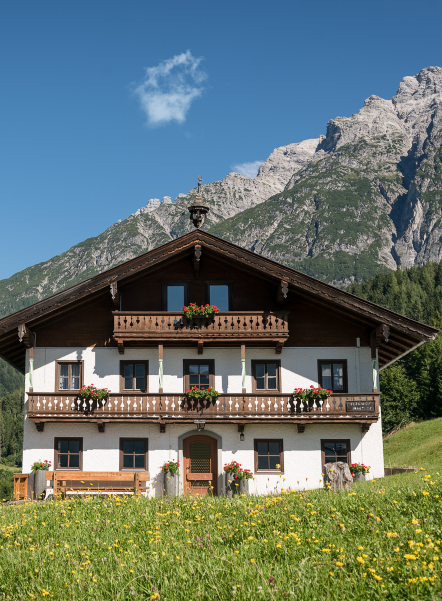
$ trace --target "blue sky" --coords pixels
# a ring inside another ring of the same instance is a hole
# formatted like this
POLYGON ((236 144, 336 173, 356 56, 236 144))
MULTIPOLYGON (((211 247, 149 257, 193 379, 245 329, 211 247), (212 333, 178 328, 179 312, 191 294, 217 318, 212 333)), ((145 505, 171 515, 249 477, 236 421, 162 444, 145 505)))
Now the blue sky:
POLYGON ((357 112, 371 93, 391 99, 402 78, 430 65, 442 65, 441 0, 348 2, 313 1, 307 2, 253 0, 212 2, 198 0, 158 2, 149 1, 79 0, 75 2, 10 0, 0 5, 0 220, 0 279, 59 254, 82 240, 97 235, 119 219, 126 218, 153 197, 175 196, 194 187, 199 173, 206 183, 222 178, 237 165, 265 160, 275 147, 324 134, 328 119, 357 112))

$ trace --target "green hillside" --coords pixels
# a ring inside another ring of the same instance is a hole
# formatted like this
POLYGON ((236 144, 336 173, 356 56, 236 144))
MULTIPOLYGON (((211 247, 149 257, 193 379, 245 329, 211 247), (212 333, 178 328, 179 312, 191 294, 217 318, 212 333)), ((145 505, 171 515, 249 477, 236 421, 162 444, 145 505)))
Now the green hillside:
POLYGON ((417 467, 422 467, 429 470, 442 470, 442 418, 432 420, 420 423, 413 423, 388 437, 384 441, 384 456, 385 464, 393 466, 404 467, 410 466, 417 467))

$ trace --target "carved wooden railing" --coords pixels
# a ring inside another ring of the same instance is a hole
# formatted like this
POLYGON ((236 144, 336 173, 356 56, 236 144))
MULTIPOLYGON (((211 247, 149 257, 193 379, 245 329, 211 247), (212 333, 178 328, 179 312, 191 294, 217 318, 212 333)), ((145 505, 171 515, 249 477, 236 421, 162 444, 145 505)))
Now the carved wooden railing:
POLYGON ((241 311, 221 312, 210 317, 198 317, 190 318, 184 317, 182 313, 160 312, 124 312, 114 311, 114 337, 121 340, 182 338, 195 339, 203 336, 208 338, 221 339, 255 338, 260 339, 287 339, 289 334, 288 325, 288 311, 267 312, 263 311, 241 311))
POLYGON ((293 399, 291 395, 279 393, 271 395, 221 394, 214 403, 206 401, 188 401, 184 394, 161 394, 153 393, 132 395, 128 394, 111 394, 108 399, 100 401, 86 401, 79 399, 75 393, 58 394, 50 393, 29 393, 28 418, 35 420, 48 420, 105 421, 146 419, 150 421, 191 421, 198 419, 213 421, 235 421, 239 419, 249 421, 256 421, 276 419, 297 421, 301 420, 318 421, 331 419, 341 421, 376 421, 379 416, 379 394, 373 393, 351 394, 334 394, 323 401, 307 403, 293 399))

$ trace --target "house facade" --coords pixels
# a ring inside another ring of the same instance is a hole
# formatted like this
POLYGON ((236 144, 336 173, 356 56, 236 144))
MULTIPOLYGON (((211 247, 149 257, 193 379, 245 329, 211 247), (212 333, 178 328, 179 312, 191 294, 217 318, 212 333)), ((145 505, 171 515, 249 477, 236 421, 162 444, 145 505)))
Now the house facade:
POLYGON ((383 477, 383 462, 379 370, 435 335, 437 330, 399 315, 198 230, 0 320, 0 354, 26 375, 23 472, 30 472, 33 461, 49 459, 56 470, 91 472, 149 472, 146 495, 162 495, 163 477, 160 467, 167 461, 180 459, 179 494, 225 493, 224 465, 234 459, 255 474, 248 488, 252 494, 323 486, 323 464, 332 461, 361 462, 371 466, 370 477, 383 477), (294 388, 329 388, 333 393, 325 400, 305 402, 293 397, 294 388), (190 303, 216 305, 220 311, 211 317, 185 318, 182 308, 190 303), (213 387, 219 394, 214 402, 190 400, 185 392, 192 387, 213 387), (82 384, 111 390, 103 401, 82 400, 78 394, 82 384))

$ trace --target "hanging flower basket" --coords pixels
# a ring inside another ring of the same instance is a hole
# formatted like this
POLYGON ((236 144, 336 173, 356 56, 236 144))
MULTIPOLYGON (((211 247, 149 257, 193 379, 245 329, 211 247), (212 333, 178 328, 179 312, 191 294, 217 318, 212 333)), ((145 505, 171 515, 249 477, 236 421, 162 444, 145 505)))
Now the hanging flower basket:
POLYGON ((107 399, 111 391, 107 388, 101 389, 94 387, 93 383, 92 384, 87 386, 85 385, 82 386, 78 394, 79 398, 85 401, 94 400, 98 401, 102 401, 103 399, 107 399))
POLYGON ((325 401, 328 397, 332 395, 332 391, 321 387, 315 387, 312 385, 308 388, 295 388, 292 396, 292 400, 293 408, 295 409, 298 402, 302 402, 304 405, 304 411, 309 411, 315 402, 318 407, 321 405, 320 401, 325 401))
POLYGON ((217 399, 219 395, 218 391, 211 387, 205 390, 200 389, 197 387, 193 387, 187 390, 186 395, 188 401, 193 401, 197 403, 206 401, 210 403, 214 403, 217 399))

